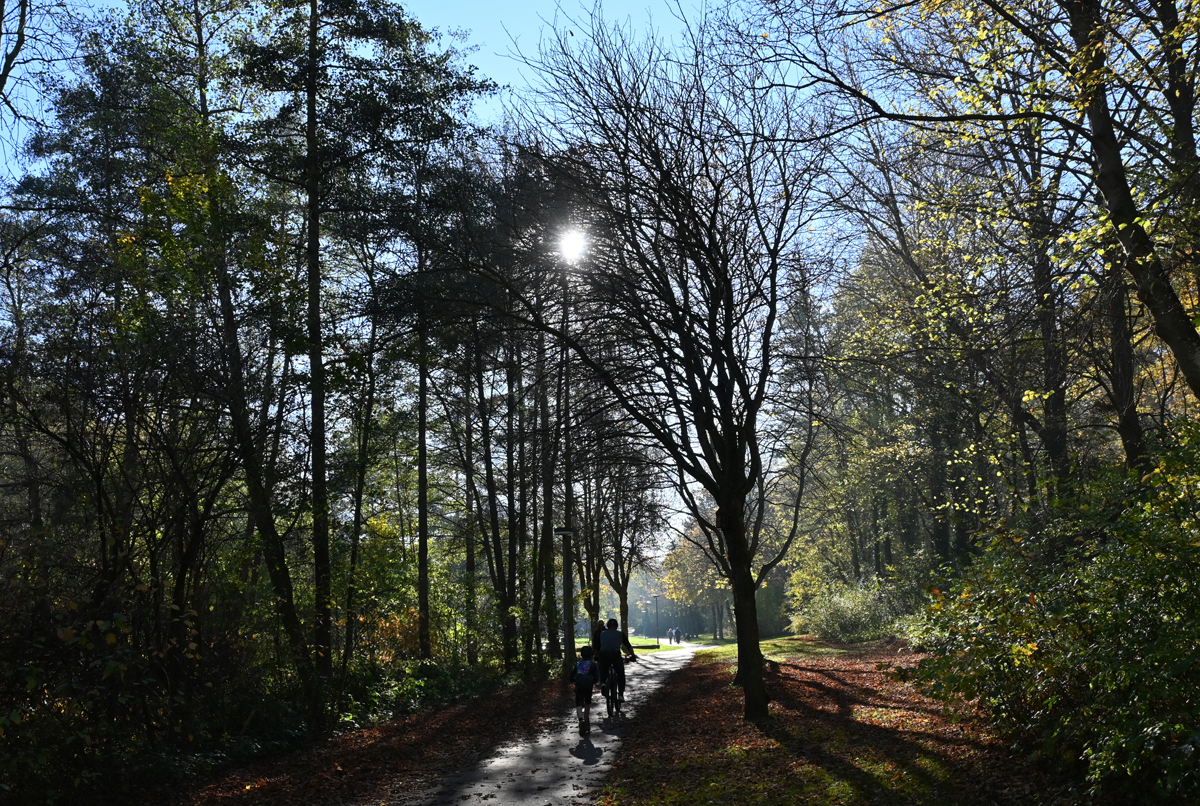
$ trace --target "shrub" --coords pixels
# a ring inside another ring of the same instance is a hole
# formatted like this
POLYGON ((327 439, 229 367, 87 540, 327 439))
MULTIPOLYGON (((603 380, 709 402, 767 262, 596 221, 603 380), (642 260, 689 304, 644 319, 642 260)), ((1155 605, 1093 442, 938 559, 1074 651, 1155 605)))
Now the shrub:
POLYGON ((793 632, 811 633, 821 638, 846 642, 857 642, 893 637, 897 632, 899 619, 913 612, 917 603, 907 589, 873 582, 867 582, 857 585, 834 585, 811 597, 792 619, 793 632))
POLYGON ((1082 765, 1094 791, 1109 790, 1127 781, 1128 793, 1191 802, 1200 797, 1200 640, 1200 458, 1194 428, 1163 454, 1159 468, 1139 484, 1131 479, 1108 491, 1108 501, 1141 500, 1117 511, 1085 509, 1033 534, 998 526, 982 559, 958 582, 933 588, 934 600, 927 613, 926 643, 937 649, 937 655, 921 664, 918 674, 934 695, 978 699, 996 720, 1044 756, 1082 765))

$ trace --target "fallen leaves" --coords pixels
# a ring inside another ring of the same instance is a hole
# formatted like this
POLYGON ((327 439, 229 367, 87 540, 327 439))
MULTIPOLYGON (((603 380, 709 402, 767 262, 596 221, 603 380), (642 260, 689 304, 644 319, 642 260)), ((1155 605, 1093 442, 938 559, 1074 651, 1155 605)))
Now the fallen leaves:
POLYGON ((674 804, 845 804, 954 802, 961 805, 1070 803, 1064 782, 1050 779, 1025 760, 1015 756, 978 716, 970 713, 952 720, 937 703, 875 666, 911 666, 917 660, 912 654, 898 655, 895 647, 872 646, 841 655, 825 652, 772 658, 767 675, 771 717, 759 726, 741 720, 742 693, 730 685, 731 663, 697 662, 673 674, 643 707, 622 745, 615 768, 597 802, 618 806, 670 806, 674 804))
POLYGON ((571 691, 562 681, 554 680, 543 683, 516 685, 457 704, 425 709, 374 727, 345 733, 305 750, 244 766, 175 801, 175 806, 287 806, 377 802, 384 805, 400 794, 410 795, 435 783, 439 778, 492 753, 502 743, 519 735, 536 733, 551 720, 569 710, 571 691))

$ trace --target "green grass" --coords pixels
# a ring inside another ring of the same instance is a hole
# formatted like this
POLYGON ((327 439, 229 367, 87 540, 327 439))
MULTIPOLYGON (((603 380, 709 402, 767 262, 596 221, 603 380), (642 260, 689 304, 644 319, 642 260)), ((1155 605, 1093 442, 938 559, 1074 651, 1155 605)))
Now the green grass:
MULTIPOLYGON (((836 646, 817 641, 808 636, 785 636, 760 642, 761 651, 766 659, 776 661, 789 661, 807 657, 825 657, 843 655, 857 650, 861 645, 836 646)), ((717 661, 736 660, 737 656, 736 640, 728 639, 717 643, 716 648, 700 650, 697 655, 706 661, 717 661)))

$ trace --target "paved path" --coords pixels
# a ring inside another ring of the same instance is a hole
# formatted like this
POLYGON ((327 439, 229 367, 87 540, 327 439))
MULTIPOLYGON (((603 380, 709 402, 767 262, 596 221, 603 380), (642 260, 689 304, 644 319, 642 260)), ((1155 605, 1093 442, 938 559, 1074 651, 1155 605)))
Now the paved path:
POLYGON ((639 656, 637 664, 626 664, 626 695, 621 720, 611 725, 605 713, 605 705, 597 690, 593 703, 590 735, 583 737, 579 735, 573 707, 559 719, 551 729, 537 736, 497 748, 493 757, 444 781, 439 787, 405 796, 389 806, 452 806, 482 804, 489 806, 567 806, 583 802, 588 794, 598 786, 611 766, 628 720, 636 716, 639 707, 649 693, 661 685, 668 673, 685 665, 701 645, 689 644, 679 649, 639 656))

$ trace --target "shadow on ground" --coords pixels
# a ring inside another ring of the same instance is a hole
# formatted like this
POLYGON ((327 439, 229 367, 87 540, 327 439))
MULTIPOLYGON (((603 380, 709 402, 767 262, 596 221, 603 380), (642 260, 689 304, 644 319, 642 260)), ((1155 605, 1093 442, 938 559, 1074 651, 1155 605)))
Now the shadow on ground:
POLYGON ((687 804, 922 804, 949 802, 962 806, 1072 804, 1067 782, 1053 778, 1016 755, 978 719, 951 720, 940 705, 875 668, 882 661, 905 662, 891 650, 874 646, 843 655, 822 655, 769 664, 767 684, 772 697, 771 718, 756 726, 742 720, 742 691, 731 686, 732 672, 730 663, 696 663, 676 675, 643 709, 640 729, 631 733, 605 786, 602 802, 627 806, 687 804))

